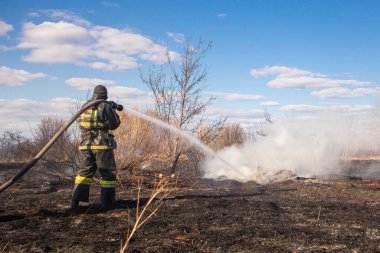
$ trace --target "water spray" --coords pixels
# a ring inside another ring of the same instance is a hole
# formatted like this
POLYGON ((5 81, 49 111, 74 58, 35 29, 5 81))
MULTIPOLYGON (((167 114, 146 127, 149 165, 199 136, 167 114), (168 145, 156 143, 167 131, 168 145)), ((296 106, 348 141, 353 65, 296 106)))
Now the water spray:
POLYGON ((145 120, 167 129, 177 134, 186 139, 191 143, 197 146, 207 155, 212 158, 214 158, 220 161, 230 168, 231 169, 236 170, 236 168, 235 168, 216 153, 209 147, 203 143, 197 138, 192 135, 185 132, 171 125, 153 117, 147 115, 134 110, 129 108, 124 109, 132 114, 145 120))

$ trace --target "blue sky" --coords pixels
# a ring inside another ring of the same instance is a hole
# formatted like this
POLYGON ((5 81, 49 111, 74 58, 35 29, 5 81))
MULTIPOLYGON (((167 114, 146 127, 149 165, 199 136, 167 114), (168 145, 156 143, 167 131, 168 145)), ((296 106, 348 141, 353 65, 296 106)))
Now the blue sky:
POLYGON ((251 124, 263 120, 263 111, 267 109, 275 118, 290 115, 311 116, 328 110, 347 115, 367 115, 375 110, 380 96, 379 64, 380 26, 380 1, 343 1, 335 0, 317 1, 297 0, 291 1, 249 0, 213 1, 199 0, 141 1, 0 1, 0 116, 0 132, 9 129, 21 129, 25 131, 37 124, 42 117, 53 113, 68 119, 73 108, 74 100, 85 100, 89 89, 99 83, 105 83, 111 87, 109 97, 127 105, 143 109, 152 105, 149 92, 139 78, 138 66, 145 68, 152 64, 164 63, 164 53, 167 47, 174 58, 179 56, 181 39, 186 36, 213 42, 213 47, 208 53, 205 60, 209 73, 204 96, 216 96, 216 100, 206 113, 211 118, 230 114, 230 121, 251 124))

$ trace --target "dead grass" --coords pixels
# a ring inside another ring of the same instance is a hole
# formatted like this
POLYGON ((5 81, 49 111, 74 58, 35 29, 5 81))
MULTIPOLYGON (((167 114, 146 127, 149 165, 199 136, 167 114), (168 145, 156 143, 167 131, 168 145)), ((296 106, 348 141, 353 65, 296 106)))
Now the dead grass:
MULTIPOLYGON (((128 227, 128 231, 126 240, 123 245, 121 242, 121 247, 120 252, 123 253, 127 251, 130 241, 138 229, 157 214, 157 212, 163 203, 163 201, 169 194, 175 190, 176 184, 175 175, 165 176, 159 174, 156 179, 156 181, 149 197, 146 203, 140 211, 141 192, 143 183, 143 178, 138 179, 137 192, 137 199, 135 215, 134 220, 132 223, 132 227, 128 227)), ((128 212, 128 224, 130 224, 132 219, 129 209, 128 212)))

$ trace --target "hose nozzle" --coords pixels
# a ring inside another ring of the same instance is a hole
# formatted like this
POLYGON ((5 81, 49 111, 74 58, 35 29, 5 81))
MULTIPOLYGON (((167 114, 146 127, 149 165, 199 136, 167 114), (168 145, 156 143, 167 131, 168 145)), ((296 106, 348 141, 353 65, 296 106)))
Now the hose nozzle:
POLYGON ((117 103, 113 101, 109 101, 109 103, 113 109, 115 109, 119 111, 122 111, 123 110, 123 106, 119 104, 117 104, 117 103))

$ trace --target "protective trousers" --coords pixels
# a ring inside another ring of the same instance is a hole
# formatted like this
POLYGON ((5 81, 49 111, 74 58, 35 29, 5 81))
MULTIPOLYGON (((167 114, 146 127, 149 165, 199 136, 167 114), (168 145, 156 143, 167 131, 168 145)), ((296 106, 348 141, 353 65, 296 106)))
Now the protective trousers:
POLYGON ((88 202, 89 200, 89 194, 90 186, 93 180, 93 177, 98 169, 101 176, 100 182, 101 186, 101 200, 103 208, 110 208, 115 199, 115 195, 116 177, 115 173, 116 169, 115 160, 114 156, 113 149, 108 149, 104 150, 83 150, 81 151, 83 158, 81 165, 75 180, 75 186, 72 198, 72 203, 77 205, 79 201, 88 202))

